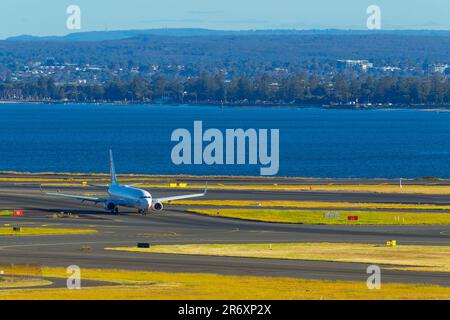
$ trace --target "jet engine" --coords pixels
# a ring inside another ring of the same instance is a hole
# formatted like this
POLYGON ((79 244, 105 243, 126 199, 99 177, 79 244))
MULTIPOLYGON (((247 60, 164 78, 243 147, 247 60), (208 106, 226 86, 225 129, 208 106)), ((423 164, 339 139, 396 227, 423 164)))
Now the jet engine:
POLYGON ((160 202, 154 202, 152 205, 152 210, 157 211, 162 211, 163 209, 163 204, 160 202))
POLYGON ((114 211, 115 210, 117 206, 112 202, 105 202, 104 206, 105 210, 112 211, 114 211))

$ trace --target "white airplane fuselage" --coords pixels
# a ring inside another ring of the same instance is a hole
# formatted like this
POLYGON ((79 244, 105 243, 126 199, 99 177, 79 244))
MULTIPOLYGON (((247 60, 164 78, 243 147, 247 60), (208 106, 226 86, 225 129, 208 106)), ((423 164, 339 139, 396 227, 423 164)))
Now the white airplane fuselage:
POLYGON ((169 202, 175 200, 193 198, 205 196, 207 191, 205 186, 205 191, 202 193, 183 195, 160 198, 153 198, 149 192, 145 190, 124 185, 125 186, 120 185, 114 178, 108 190, 109 198, 104 201, 104 206, 105 210, 115 213, 118 213, 118 206, 120 206, 138 209, 138 212, 143 213, 147 213, 151 211, 161 211, 164 207, 163 202, 169 202))
POLYGON ((135 208, 139 210, 146 211, 151 211, 153 203, 152 202, 152 196, 148 191, 137 188, 129 187, 127 186, 113 185, 109 187, 108 192, 111 198, 119 198, 125 200, 121 205, 128 207, 135 208))
POLYGON ((70 198, 80 200, 83 202, 87 201, 96 203, 103 203, 104 209, 116 214, 119 212, 118 207, 120 206, 138 209, 139 212, 144 214, 150 211, 160 211, 164 208, 163 203, 178 200, 202 197, 206 195, 207 191, 207 182, 205 185, 205 189, 203 193, 189 194, 169 196, 167 197, 153 198, 152 196, 148 191, 130 186, 124 185, 122 186, 117 179, 112 152, 110 149, 110 167, 111 183, 107 190, 110 198, 95 197, 69 194, 44 192, 46 195, 70 198))

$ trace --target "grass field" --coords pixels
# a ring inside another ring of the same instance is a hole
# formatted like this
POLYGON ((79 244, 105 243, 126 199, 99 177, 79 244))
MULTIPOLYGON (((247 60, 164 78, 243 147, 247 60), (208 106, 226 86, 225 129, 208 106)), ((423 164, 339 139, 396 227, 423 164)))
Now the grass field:
POLYGON ((27 236, 50 235, 56 235, 79 234, 89 234, 96 233, 96 230, 88 229, 71 229, 49 228, 21 228, 21 231, 14 231, 12 227, 0 227, 0 236, 27 236))
MULTIPOLYGON (((222 190, 244 190, 289 191, 333 191, 356 192, 389 193, 423 194, 450 194, 450 185, 404 185, 402 189, 398 185, 388 184, 325 184, 317 185, 295 184, 257 184, 253 185, 249 184, 227 184, 225 185, 210 183, 207 188, 222 190)), ((203 188, 202 184, 188 186, 191 188, 203 188)), ((157 185, 146 185, 149 187, 157 188, 157 185)))
MULTIPOLYGON (((368 290, 366 284, 361 282, 324 281, 278 278, 227 276, 208 274, 184 274, 114 270, 82 269, 81 275, 82 279, 115 282, 120 285, 85 288, 78 290, 36 288, 32 289, 0 290, 0 300, 15 299, 54 299, 58 300, 69 299, 101 299, 105 300, 120 299, 150 299, 154 300, 167 299, 208 300, 212 299, 227 300, 302 299, 397 299, 401 300, 410 299, 450 299, 450 288, 435 286, 392 284, 383 284, 381 290, 368 290)), ((67 277, 66 270, 62 268, 42 268, 39 274, 49 277, 67 277)), ((26 267, 17 266, 13 268, 4 267, 8 273, 25 274, 30 274, 26 267)))
POLYGON ((301 243, 297 244, 206 244, 184 245, 160 245, 147 248, 126 247, 118 248, 109 248, 109 250, 127 251, 147 253, 159 253, 178 254, 224 256, 259 258, 291 259, 343 262, 354 262, 376 264, 398 265, 414 267, 419 267, 423 270, 446 272, 450 272, 450 246, 421 246, 401 245, 394 247, 387 247, 384 245, 337 243, 301 243))
POLYGON ((334 218, 326 218, 324 215, 330 211, 324 210, 288 210, 266 209, 229 209, 220 208, 216 209, 196 209, 186 210, 189 212, 215 216, 259 221, 283 223, 312 224, 369 225, 450 225, 450 214, 442 213, 389 212, 373 211, 339 211, 340 217, 334 218), (348 216, 358 216, 359 220, 348 221, 348 216))
POLYGON ((0 277, 0 289, 15 288, 31 287, 42 286, 50 285, 53 283, 51 282, 46 280, 38 279, 26 279, 19 277, 0 277))
POLYGON ((450 210, 450 205, 416 204, 384 203, 370 203, 348 202, 307 201, 291 201, 269 200, 258 201, 244 200, 179 200, 177 201, 172 201, 170 204, 196 206, 212 206, 225 207, 229 206, 244 207, 256 207, 265 208, 282 207, 287 208, 310 209, 326 208, 331 209, 359 209, 363 210, 368 209, 390 209, 413 210, 450 210))
MULTIPOLYGON (((292 183, 287 178, 285 183, 271 183, 269 179, 261 180, 261 183, 250 184, 243 184, 238 181, 250 181, 260 178, 250 177, 226 177, 227 179, 236 178, 238 182, 231 184, 214 183, 214 179, 222 177, 210 176, 203 179, 210 180, 209 188, 220 190, 261 190, 274 191, 278 190, 287 191, 335 191, 358 192, 391 193, 436 194, 450 194, 450 185, 429 184, 425 185, 419 184, 404 184, 402 188, 395 184, 378 183, 368 184, 350 184, 328 183, 324 180, 324 184, 307 184, 305 181, 300 184, 292 183)), ((109 182, 109 176, 105 174, 46 173, 41 173, 42 177, 36 176, 29 176, 25 173, 16 173, 10 172, 8 177, 0 177, 0 182, 32 182, 41 183, 47 186, 80 186, 83 182, 98 183, 109 182), (64 175, 64 177, 58 177, 54 175, 64 175)), ((141 175, 120 175, 119 180, 123 182, 141 182, 140 187, 147 188, 168 188, 171 183, 193 178, 193 176, 186 175, 180 176, 163 176, 141 175)), ((187 186, 192 189, 203 189, 205 184, 194 182, 187 186)))
MULTIPOLYGON (((357 192, 390 193, 423 194, 450 194, 450 186, 446 185, 406 185, 401 188, 397 185, 387 184, 368 184, 364 185, 354 184, 330 184, 316 185, 294 184, 221 184, 209 183, 207 188, 214 190, 249 190, 272 191, 334 191, 357 192)), ((145 183, 139 186, 145 188, 167 188, 168 184, 149 184, 145 183)), ((189 184, 189 188, 203 189, 205 184, 189 184)))

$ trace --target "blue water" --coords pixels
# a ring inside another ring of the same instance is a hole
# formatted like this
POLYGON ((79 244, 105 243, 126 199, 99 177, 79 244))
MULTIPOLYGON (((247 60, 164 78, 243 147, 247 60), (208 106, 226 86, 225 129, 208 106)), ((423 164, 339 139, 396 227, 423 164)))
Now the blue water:
POLYGON ((425 112, 410 110, 374 110, 368 111, 346 110, 328 110, 313 108, 235 108, 170 106, 108 106, 86 105, 6 105, 0 105, 0 171, 61 172, 108 172, 108 148, 114 149, 117 170, 122 173, 244 175, 259 175, 260 166, 238 165, 221 165, 217 166, 197 165, 175 166, 171 161, 171 149, 176 144, 170 141, 172 130, 179 128, 192 129, 194 120, 202 120, 205 128, 219 128, 223 131, 227 128, 280 128, 280 176, 329 177, 341 178, 358 177, 409 178, 431 176, 450 178, 450 113, 425 112))

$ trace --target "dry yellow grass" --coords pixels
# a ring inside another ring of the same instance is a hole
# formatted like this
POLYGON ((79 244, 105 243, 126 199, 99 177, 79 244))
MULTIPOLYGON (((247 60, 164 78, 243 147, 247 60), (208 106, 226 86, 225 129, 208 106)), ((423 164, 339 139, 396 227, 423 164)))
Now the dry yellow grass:
POLYGON ((96 230, 88 229, 71 229, 49 228, 21 228, 21 231, 15 231, 10 227, 0 227, 0 236, 26 236, 49 235, 56 235, 79 234, 89 234, 96 233, 96 230))
POLYGON ((446 213, 427 213, 405 212, 362 211, 339 211, 340 217, 328 218, 324 215, 330 211, 324 210, 294 210, 260 209, 230 209, 218 208, 216 209, 195 209, 187 210, 187 212, 239 219, 262 221, 269 222, 286 223, 309 224, 352 225, 450 225, 450 214, 446 213), (358 216, 359 220, 347 220, 348 216, 358 216))
MULTIPOLYGON (((450 194, 450 186, 444 185, 407 185, 400 189, 398 185, 378 184, 368 184, 364 185, 352 184, 329 184, 317 185, 295 184, 228 184, 209 183, 208 188, 212 190, 249 190, 272 191, 334 191, 357 192, 390 193, 421 194, 450 194)), ((155 189, 162 188, 168 188, 168 183, 143 183, 138 186, 145 188, 151 188, 155 189)), ((204 189, 204 184, 189 184, 189 189, 204 189)))
MULTIPOLYGON (((368 184, 364 185, 354 184, 330 184, 316 185, 294 184, 244 184, 219 184, 209 183, 208 188, 210 189, 223 190, 246 190, 287 191, 334 191, 357 192, 390 193, 421 194, 450 194, 450 186, 444 185, 407 185, 402 188, 396 185, 380 184, 368 184)), ((142 184, 141 187, 154 188, 167 188, 167 184, 142 184)), ((204 184, 190 184, 188 188, 193 188, 200 189, 204 188, 204 184)))
POLYGON ((385 245, 363 244, 335 243, 298 243, 296 244, 204 244, 182 245, 162 245, 145 248, 128 247, 106 248, 110 250, 127 251, 147 253, 159 253, 178 254, 224 256, 259 258, 288 259, 345 262, 354 262, 376 264, 397 265, 417 267, 425 267, 432 271, 450 272, 450 246, 422 246, 402 245, 394 247, 386 247, 385 245))
POLYGON ((0 289, 10 289, 28 287, 34 287, 51 285, 53 283, 50 281, 39 279, 22 279, 6 278, 2 280, 0 277, 0 289))
MULTIPOLYGON (((15 299, 27 299, 31 300, 48 299, 62 300, 67 299, 101 299, 105 300, 124 299, 172 299, 205 300, 213 299, 224 300, 236 299, 241 300, 290 299, 394 299, 402 300, 407 299, 450 299, 450 288, 435 286, 396 284, 383 284, 381 290, 368 290, 366 284, 361 282, 323 281, 282 278, 227 276, 207 274, 185 274, 135 271, 82 269, 82 279, 119 282, 119 286, 106 286, 86 288, 79 290, 57 289, 38 289, 0 290, 0 300, 15 299)), ((66 277, 65 269, 59 268, 41 268, 41 274, 50 277, 66 277)), ((15 267, 13 271, 17 273, 30 273, 25 268, 15 267)))
MULTIPOLYGON (((228 179, 232 178, 236 178, 238 182, 231 184, 226 184, 214 183, 214 178, 222 178, 217 176, 208 176, 203 178, 212 180, 209 186, 210 189, 227 190, 265 190, 272 191, 276 190, 291 191, 336 191, 359 192, 392 193, 445 194, 450 194, 450 185, 428 184, 429 185, 412 184, 404 184, 402 188, 394 184, 336 184, 332 183, 314 184, 301 183, 301 184, 289 183, 290 179, 286 177, 286 183, 275 184, 270 182, 271 179, 261 180, 261 183, 249 184, 239 184, 239 180, 247 181, 251 181, 259 178, 255 177, 227 177, 228 179)), ((20 173, 8 172, 5 174, 13 174, 13 176, 5 177, 0 177, 0 182, 29 182, 44 183, 48 186, 80 186, 83 181, 98 183, 110 181, 108 175, 104 174, 58 173, 41 173, 42 177, 36 176, 29 176, 25 173, 20 173)), ((119 179, 124 182, 141 182, 141 187, 146 188, 167 188, 171 182, 194 177, 189 175, 171 176, 131 175, 120 175, 119 179)), ((204 183, 190 183, 188 188, 199 189, 204 188, 204 183)))
POLYGON ((171 204, 182 205, 220 206, 255 207, 267 208, 276 207, 294 208, 315 209, 319 208, 340 209, 393 209, 416 210, 450 210, 450 205, 416 204, 384 203, 370 203, 348 202, 307 201, 291 201, 269 200, 256 201, 246 200, 179 200, 177 201, 172 201, 171 204))

